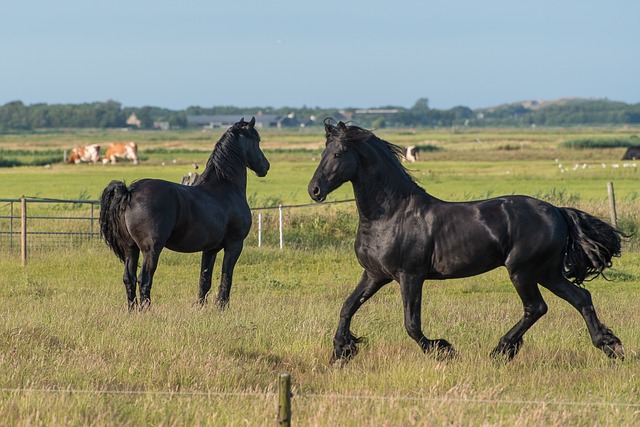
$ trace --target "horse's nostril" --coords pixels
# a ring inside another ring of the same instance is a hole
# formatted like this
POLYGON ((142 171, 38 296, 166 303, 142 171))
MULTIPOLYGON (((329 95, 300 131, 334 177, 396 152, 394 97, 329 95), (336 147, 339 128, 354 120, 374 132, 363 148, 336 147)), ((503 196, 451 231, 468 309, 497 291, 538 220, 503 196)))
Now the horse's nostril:
POLYGON ((317 186, 315 186, 312 191, 314 193, 312 194, 317 196, 320 192, 320 188, 317 186))

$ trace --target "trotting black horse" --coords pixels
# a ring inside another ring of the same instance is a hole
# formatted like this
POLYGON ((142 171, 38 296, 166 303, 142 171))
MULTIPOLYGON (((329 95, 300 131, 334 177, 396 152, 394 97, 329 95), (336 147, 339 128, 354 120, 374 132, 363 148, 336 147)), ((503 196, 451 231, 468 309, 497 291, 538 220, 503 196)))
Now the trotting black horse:
POLYGON ((507 196, 478 201, 458 203, 442 201, 426 193, 413 179, 399 161, 401 149, 380 139, 368 130, 327 119, 325 123, 326 145, 321 161, 308 186, 309 195, 317 202, 323 202, 328 194, 347 181, 352 183, 359 215, 359 222, 355 245, 357 259, 364 269, 360 282, 343 304, 334 343, 333 361, 345 361, 356 354, 359 340, 350 331, 351 320, 358 309, 384 285, 394 280, 399 283, 404 307, 404 321, 407 332, 420 346, 424 352, 435 352, 448 357, 457 353, 445 339, 427 339, 421 329, 421 303, 423 282, 428 279, 447 279, 474 276, 504 265, 524 306, 524 315, 501 339, 490 355, 511 360, 521 348, 525 332, 548 311, 538 286, 542 285, 577 309, 584 318, 594 345, 612 358, 624 358, 624 350, 620 340, 598 320, 590 293, 579 284, 602 273, 621 252, 621 239, 618 231, 602 221, 580 210, 556 207, 541 200, 524 196, 507 196))
POLYGON ((100 225, 102 237, 125 266, 123 281, 125 285, 130 310, 137 306, 136 293, 136 279, 139 284, 140 306, 144 308, 150 304, 150 292, 160 253, 164 247, 177 252, 202 252, 201 269, 199 281, 199 303, 204 304, 211 286, 212 272, 217 253, 224 248, 224 256, 217 303, 221 308, 228 305, 234 267, 241 253, 244 240, 250 229, 252 221, 250 210, 246 200, 247 167, 261 177, 267 175, 270 165, 259 146, 260 137, 255 127, 255 117, 248 122, 242 119, 227 130, 216 144, 208 160, 204 171, 192 187, 157 179, 142 179, 134 182, 128 187, 122 181, 112 181, 103 191, 101 199, 100 225), (143 257, 140 276, 136 278, 140 251, 143 257))

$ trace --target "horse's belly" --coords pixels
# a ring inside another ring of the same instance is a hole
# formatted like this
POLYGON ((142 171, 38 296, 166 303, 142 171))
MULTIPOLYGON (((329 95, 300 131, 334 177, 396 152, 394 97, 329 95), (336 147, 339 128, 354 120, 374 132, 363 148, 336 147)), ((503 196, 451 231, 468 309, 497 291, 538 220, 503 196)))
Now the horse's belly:
POLYGON ((206 250, 218 249, 222 248, 225 235, 225 230, 221 227, 214 226, 204 227, 195 224, 183 231, 178 229, 173 232, 167 241, 165 246, 171 250, 179 252, 200 252, 206 250))
POLYGON ((460 278, 478 275, 489 271, 504 265, 504 255, 500 249, 494 245, 488 244, 477 247, 471 243, 467 245, 461 245, 453 250, 436 250, 432 256, 424 261, 430 265, 429 278, 438 279, 460 278))
POLYGON ((427 279, 441 280, 448 279, 464 278, 479 275, 487 272, 504 265, 501 263, 495 262, 493 263, 478 263, 450 264, 437 266, 433 266, 432 270, 428 274, 427 279))

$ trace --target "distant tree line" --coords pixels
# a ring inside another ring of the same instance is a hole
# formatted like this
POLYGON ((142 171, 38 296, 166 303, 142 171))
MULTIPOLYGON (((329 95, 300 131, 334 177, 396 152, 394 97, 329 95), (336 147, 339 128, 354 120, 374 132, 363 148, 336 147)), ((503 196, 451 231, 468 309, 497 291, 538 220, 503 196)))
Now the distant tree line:
POLYGON ((290 108, 217 106, 209 108, 194 106, 181 111, 149 106, 139 108, 125 107, 115 101, 98 102, 82 104, 38 104, 26 105, 20 101, 10 102, 0 107, 0 132, 32 131, 38 129, 83 128, 123 128, 128 126, 127 120, 133 113, 140 122, 138 128, 151 129, 162 123, 165 127, 180 129, 189 127, 188 117, 194 115, 238 114, 247 116, 260 112, 272 114, 292 114, 308 123, 310 118, 314 118, 317 125, 321 125, 324 118, 333 117, 342 120, 350 120, 358 125, 371 128, 396 127, 449 127, 453 126, 490 127, 575 126, 640 125, 640 105, 606 100, 576 99, 541 104, 531 103, 516 103, 490 108, 471 109, 462 105, 449 109, 430 109, 428 98, 419 98, 411 108, 391 106, 362 110, 353 108, 339 109, 312 108, 304 106, 300 108, 290 108))

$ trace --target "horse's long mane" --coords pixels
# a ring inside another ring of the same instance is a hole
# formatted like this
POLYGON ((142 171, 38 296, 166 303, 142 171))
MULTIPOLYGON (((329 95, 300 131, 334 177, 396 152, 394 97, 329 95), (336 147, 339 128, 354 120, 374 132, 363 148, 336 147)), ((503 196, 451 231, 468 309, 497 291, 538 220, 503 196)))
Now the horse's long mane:
POLYGON ((248 126, 248 122, 241 121, 233 125, 224 133, 216 144, 210 156, 207 161, 205 169, 193 185, 198 185, 209 181, 214 178, 218 181, 232 181, 239 171, 244 171, 246 167, 240 150, 235 142, 238 137, 243 134, 248 137, 259 139, 259 133, 253 128, 248 126))
POLYGON ((405 156, 403 148, 378 137, 371 131, 354 125, 348 125, 340 121, 335 125, 331 124, 336 121, 330 117, 324 120, 327 144, 334 140, 338 140, 347 145, 364 154, 363 147, 365 144, 375 150, 383 161, 379 168, 393 167, 399 170, 404 178, 417 185, 414 178, 402 163, 401 159, 405 156))

